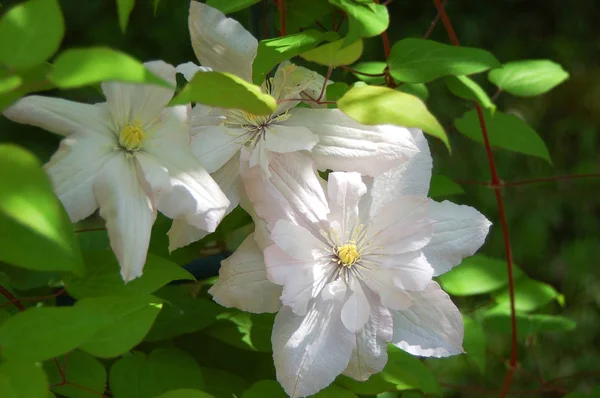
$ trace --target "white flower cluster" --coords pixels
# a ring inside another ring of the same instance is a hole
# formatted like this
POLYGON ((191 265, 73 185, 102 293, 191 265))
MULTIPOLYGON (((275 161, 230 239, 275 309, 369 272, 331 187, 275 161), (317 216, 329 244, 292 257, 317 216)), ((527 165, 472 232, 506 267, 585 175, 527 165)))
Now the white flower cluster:
MULTIPOLYGON (((189 244, 214 231, 223 217, 240 203, 254 218, 256 228, 233 255, 222 263, 219 280, 209 291, 220 304, 256 313, 278 312, 271 337, 278 380, 291 397, 302 397, 316 393, 342 374, 362 381, 385 367, 389 342, 414 355, 439 357, 462 353, 463 325, 459 311, 432 278, 449 270, 482 246, 491 223, 475 209, 446 202, 438 203, 426 198, 433 163, 422 131, 389 125, 363 126, 338 110, 318 107, 296 107, 304 99, 318 96, 325 78, 307 69, 285 61, 261 87, 278 101, 279 108, 270 116, 257 116, 243 111, 215 108, 202 105, 166 107, 175 92, 162 87, 115 83, 102 84, 107 102, 91 105, 38 96, 28 96, 4 112, 12 120, 33 125, 64 136, 60 148, 45 167, 73 223, 85 218, 98 209, 105 221, 111 244, 120 264, 125 282, 141 276, 157 210, 174 220, 169 235, 171 250, 189 244), (325 182, 316 171, 333 170, 325 182)), ((144 64, 150 71, 175 85, 176 70, 188 78, 208 70, 230 72, 250 82, 258 44, 256 39, 234 20, 207 5, 191 1, 189 26, 193 48, 202 67, 189 63, 174 67, 158 60, 144 64)))

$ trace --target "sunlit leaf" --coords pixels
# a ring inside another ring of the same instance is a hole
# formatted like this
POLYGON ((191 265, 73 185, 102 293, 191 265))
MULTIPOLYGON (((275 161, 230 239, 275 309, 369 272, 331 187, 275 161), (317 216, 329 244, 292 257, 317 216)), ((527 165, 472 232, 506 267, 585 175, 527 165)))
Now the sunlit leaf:
MULTIPOLYGON (((497 111, 492 115, 489 110, 484 110, 484 118, 487 129, 490 142, 492 146, 528 155, 539 157, 551 163, 550 155, 544 142, 535 130, 534 130, 521 119, 516 116, 497 111)), ((483 137, 479 119, 476 110, 471 110, 463 115, 462 117, 455 120, 454 124, 460 133, 477 142, 483 143, 483 137)))
POLYGON ((323 65, 334 67, 351 64, 358 60, 362 54, 363 50, 363 44, 362 40, 358 40, 344 48, 344 38, 336 41, 322 45, 318 47, 303 53, 299 55, 308 61, 323 65))
POLYGON ((427 366, 416 357, 390 344, 388 351, 388 362, 382 373, 383 379, 395 385, 396 390, 405 390, 418 389, 425 393, 432 394, 440 394, 440 388, 435 376, 427 366))
MULTIPOLYGON (((438 280, 445 291, 456 296, 464 296, 488 293, 498 289, 508 284, 506 261, 492 258, 482 255, 477 255, 464 259, 462 263, 447 273, 440 276, 438 280)), ((513 275, 515 279, 520 277, 523 273, 517 266, 513 264, 513 275)))
POLYGON ((58 0, 28 0, 13 7, 4 14, 0 20, 0 64, 17 69, 29 68, 41 63, 49 58, 59 47, 64 34, 64 21, 58 0))
POLYGON ((415 96, 384 87, 367 86, 363 87, 355 87, 350 90, 337 102, 340 110, 359 122, 366 125, 391 124, 407 127, 416 127, 431 135, 440 139, 449 147, 448 139, 444 130, 435 117, 429 111, 424 103, 415 96))
POLYGON ((127 31, 126 30, 130 15, 135 5, 135 0, 117 0, 117 8, 119 20, 119 24, 122 31, 123 32, 127 31))
POLYGON ((175 89, 169 83, 151 73, 143 64, 125 53, 105 47, 92 47, 86 48, 69 49, 59 54, 54 63, 54 67, 48 75, 48 79, 59 88, 75 88, 107 81, 116 81, 132 83, 141 83, 158 85, 175 89))
POLYGON ((496 107, 487 94, 477 83, 467 76, 449 76, 444 79, 449 90, 455 95, 466 100, 477 101, 485 108, 495 111, 496 107))
MULTIPOLYGON (((516 316, 517 326, 517 331, 519 338, 524 338, 531 335, 544 332, 566 332, 575 329, 576 323, 570 319, 557 315, 535 314, 529 314, 517 312, 516 316)), ((505 334, 510 336, 511 330, 511 317, 509 309, 496 307, 484 313, 485 327, 505 334)))
MULTIPOLYGON (((65 378, 70 382, 85 387, 88 391, 81 388, 69 384, 62 386, 54 387, 52 391, 63 396, 71 398, 92 398, 103 394, 105 390, 107 379, 107 372, 103 365, 99 360, 88 354, 78 350, 74 350, 67 356, 57 357, 57 363, 65 369, 65 378)), ((55 385, 60 384, 62 380, 58 367, 54 361, 45 361, 44 368, 49 378, 50 384, 55 385)))
POLYGON ((205 333, 236 347, 254 351, 270 352, 272 348, 271 345, 270 332, 273 326, 274 318, 274 314, 250 314, 232 309, 228 309, 217 316, 218 322, 203 331, 205 333))
MULTIPOLYGON (((528 278, 521 278, 516 281, 514 286, 515 290, 515 310, 527 312, 533 311, 545 305, 558 298, 559 294, 553 287, 545 283, 528 278)), ((499 306, 510 308, 510 301, 508 289, 505 289, 494 296, 499 306)))
POLYGON ((350 44, 363 37, 371 37, 378 36, 388 28, 389 22, 389 16, 386 6, 369 2, 359 2, 351 0, 329 0, 329 2, 346 13, 349 26, 345 44, 346 45, 350 44))
POLYGON ((78 273, 84 271, 81 256, 69 217, 58 199, 54 194, 50 183, 38 160, 30 153, 14 145, 0 145, 0 172, 2 179, 0 186, 0 254, 0 260, 18 266, 34 270, 47 271, 70 271, 78 273))
POLYGON ((324 40, 335 40, 338 36, 333 32, 320 32, 316 30, 307 30, 299 33, 276 38, 263 40, 259 42, 259 44, 256 57, 253 64, 253 81, 257 84, 261 84, 264 80, 266 76, 275 66, 283 61, 296 56, 315 47, 324 40))
POLYGON ((45 372, 36 364, 25 361, 21 361, 17 359, 4 360, 0 361, 0 390, 2 398, 48 398, 48 382, 45 372))
POLYGON ((428 197, 435 198, 443 196, 451 196, 465 193, 461 186, 453 181, 447 177, 442 175, 432 175, 428 197))
POLYGON ((517 96, 536 96, 545 93, 563 82, 569 77, 569 73, 564 70, 561 65, 549 60, 524 60, 507 63, 500 68, 490 71, 488 75, 488 79, 502 90, 517 96))
POLYGON ((276 100, 268 94, 263 93, 259 87, 250 83, 232 74, 221 72, 197 72, 192 79, 171 102, 172 105, 196 102, 206 105, 224 108, 232 108, 241 109, 257 115, 267 115, 273 113, 277 107, 276 100))
POLYGON ((229 0, 225 1, 221 0, 207 0, 206 4, 219 10, 223 13, 227 14, 239 11, 249 7, 259 2, 261 0, 229 0))
POLYGON ((358 72, 363 72, 361 73, 353 73, 357 78, 371 85, 381 85, 385 83, 384 76, 384 71, 387 66, 388 65, 384 62, 368 61, 370 62, 361 62, 356 64, 352 66, 352 69, 358 72), (368 76, 370 75, 381 75, 379 76, 368 76))
POLYGON ((501 66, 492 54, 481 49, 448 45, 429 40, 410 38, 400 40, 392 46, 388 62, 391 74, 397 81, 415 83, 424 83, 446 75, 467 75, 476 73, 501 66))

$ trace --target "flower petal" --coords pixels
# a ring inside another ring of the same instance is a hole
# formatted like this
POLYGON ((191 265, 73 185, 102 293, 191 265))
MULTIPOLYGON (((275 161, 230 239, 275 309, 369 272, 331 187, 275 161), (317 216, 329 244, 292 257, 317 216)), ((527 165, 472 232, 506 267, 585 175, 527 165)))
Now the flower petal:
POLYGON ((188 62, 178 65, 176 68, 176 72, 182 74, 187 81, 191 81, 195 74, 199 71, 205 72, 213 70, 207 67, 199 66, 192 62, 188 62))
POLYGON ((282 291, 281 287, 268 280, 266 273, 266 269, 262 252, 254 240, 254 234, 250 234, 232 255, 222 262, 217 283, 210 288, 209 292, 217 303, 226 307, 234 307, 251 313, 277 312, 281 306, 279 297, 282 291))
POLYGON ((404 309, 407 299, 390 290, 398 290, 419 291, 424 290, 432 279, 434 271, 422 251, 419 250, 410 252, 398 254, 381 254, 364 257, 363 262, 370 260, 377 263, 379 267, 372 271, 367 269, 363 272, 368 275, 368 279, 380 280, 380 287, 376 291, 381 295, 383 304, 394 309, 404 309), (389 298, 400 299, 396 306, 389 302, 385 302, 386 294, 389 298))
POLYGON ((344 325, 348 330, 354 334, 359 332, 368 320, 370 316, 371 307, 367 298, 359 282, 354 278, 350 281, 350 285, 352 292, 344 304, 341 314, 341 318, 344 325))
POLYGON ((331 222, 335 221, 339 222, 341 229, 341 237, 343 241, 350 240, 353 227, 355 227, 359 220, 359 205, 361 197, 366 193, 366 186, 362 181, 360 174, 356 173, 333 172, 329 174, 327 185, 330 213, 328 217, 331 222))
POLYGON ((326 244, 320 239, 304 228, 284 219, 277 221, 271 233, 270 239, 291 257, 298 260, 303 260, 307 261, 316 260, 331 253, 326 244))
POLYGON ((274 228, 276 222, 281 219, 288 220, 309 230, 314 234, 318 234, 321 228, 320 223, 326 220, 329 211, 323 188, 315 169, 313 161, 307 156, 301 153, 273 154, 269 168, 271 175, 270 179, 264 179, 260 170, 244 167, 248 159, 242 158, 241 170, 247 195, 254 205, 257 215, 266 221, 269 229, 274 228))
POLYGON ((311 150, 318 141, 318 136, 305 127, 299 126, 287 126, 284 122, 280 124, 271 124, 266 129, 264 141, 267 149, 273 152, 282 153, 286 153, 304 150, 311 150))
POLYGON ((367 175, 376 176, 394 167, 406 162, 418 152, 413 136, 408 129, 401 127, 388 125, 370 126, 363 125, 355 121, 337 109, 321 109, 295 108, 290 111, 290 118, 286 121, 286 125, 299 125, 304 126, 319 136, 319 142, 311 149, 319 170, 354 171, 367 175))
POLYGON ((23 98, 4 111, 3 115, 14 122, 36 126, 53 133, 65 136, 76 133, 85 134, 95 134, 108 137, 113 136, 109 122, 108 110, 105 104, 98 104, 92 105, 56 98, 33 95, 23 98))
POLYGON ((135 159, 119 155, 112 158, 102 169, 95 182, 94 187, 95 196, 100 208, 100 215, 105 221, 111 246, 121 266, 121 275, 126 282, 141 276, 146 259, 152 226, 156 217, 156 211, 142 187, 136 173, 135 159))
POLYGON ((205 4, 195 1, 191 1, 188 22, 193 50, 202 65, 212 68, 216 71, 232 73, 250 82, 252 81, 252 65, 257 52, 258 42, 243 26, 233 19, 227 17, 220 11, 205 4))
POLYGON ((276 316, 272 336, 273 356, 275 364, 277 379, 289 396, 293 398, 312 395, 331 384, 340 373, 347 367, 350 357, 355 346, 354 335, 347 330, 341 321, 342 298, 336 298, 329 300, 317 299, 312 304, 306 316, 296 316, 289 307, 283 307, 276 316))
POLYGON ((193 135, 191 142, 191 149, 196 157, 208 172, 212 173, 223 167, 224 164, 235 156, 239 157, 239 152, 242 146, 241 140, 242 130, 234 129, 230 129, 223 126, 216 126, 212 127, 203 127, 200 132, 193 135))
POLYGON ((355 334, 356 346, 353 352, 349 363, 343 374, 360 381, 366 381, 371 375, 382 371, 388 361, 387 351, 388 343, 392 340, 393 325, 392 318, 388 309, 378 303, 372 292, 365 290, 370 302, 371 308, 369 319, 362 329, 355 334))
POLYGON ((434 219, 433 234, 430 242, 423 250, 428 260, 434 268, 435 272, 434 277, 446 272, 461 262, 463 258, 473 255, 483 244, 491 226, 491 222, 484 217, 481 213, 469 206, 457 205, 448 201, 440 202, 430 201, 429 208, 429 217, 434 219))
POLYGON ((463 322, 459 311, 447 295, 436 282, 432 281, 426 290, 421 292, 411 292, 414 303, 410 308, 402 311, 392 311, 394 325, 393 344, 413 355, 423 356, 444 357, 463 353, 462 345, 464 333, 463 322))
POLYGON ((107 100, 107 104, 113 119, 113 129, 117 134, 124 127, 133 122, 139 122, 144 130, 153 123, 167 105, 173 96, 176 84, 176 72, 174 67, 162 61, 152 61, 144 64, 147 69, 155 75, 172 84, 172 89, 155 85, 143 84, 136 84, 117 82, 104 82, 101 86, 107 100))
POLYGON ((98 207, 94 193, 93 185, 103 166, 118 154, 112 148, 112 141, 102 136, 88 136, 80 134, 73 134, 61 141, 59 149, 44 167, 52 180, 54 191, 63 204, 69 215, 72 222, 76 222, 85 218, 92 214, 98 207))
POLYGON ((371 217, 377 214, 384 205, 398 197, 404 195, 427 196, 432 173, 432 159, 427 141, 421 130, 412 128, 407 130, 409 130, 413 137, 419 151, 405 163, 387 171, 375 178, 369 191, 372 198, 372 202, 370 210, 371 217))

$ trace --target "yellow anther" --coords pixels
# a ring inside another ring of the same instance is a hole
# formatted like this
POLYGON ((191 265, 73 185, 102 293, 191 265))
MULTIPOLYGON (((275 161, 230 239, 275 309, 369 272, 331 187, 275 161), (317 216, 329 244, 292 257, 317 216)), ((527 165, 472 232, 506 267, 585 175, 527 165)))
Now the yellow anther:
POLYGON ((335 253, 339 259, 338 263, 340 263, 347 267, 353 266, 356 262, 360 260, 361 256, 357 248, 356 244, 352 243, 348 243, 346 244, 335 248, 335 253))
POLYGON ((134 123, 127 126, 121 130, 119 138, 119 143, 125 150, 130 151, 135 151, 141 148, 144 138, 144 133, 138 121, 134 123))

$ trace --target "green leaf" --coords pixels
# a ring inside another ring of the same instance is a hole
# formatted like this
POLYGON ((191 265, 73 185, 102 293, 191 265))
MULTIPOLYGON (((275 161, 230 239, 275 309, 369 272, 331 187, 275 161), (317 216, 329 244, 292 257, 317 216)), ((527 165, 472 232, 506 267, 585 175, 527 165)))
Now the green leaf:
MULTIPOLYGON (((296 32, 304 28, 315 25, 315 22, 333 11, 333 6, 326 1, 320 0, 286 0, 286 23, 288 32, 296 32)), ((278 30, 281 28, 280 23, 280 18, 275 18, 275 26, 278 30)))
POLYGON ((397 80, 404 82, 417 83, 425 83, 446 75, 467 75, 482 72, 491 68, 499 67, 501 65, 492 54, 481 49, 448 45, 429 40, 410 38, 398 41, 392 48, 388 60, 391 75, 397 80))
POLYGON ((270 352, 272 351, 270 334, 273 326, 274 318, 274 314, 251 314, 233 309, 228 309, 227 312, 223 312, 216 317, 220 321, 208 328, 203 332, 220 340, 237 347, 254 351, 270 352))
POLYGON ((301 54, 299 55, 306 60, 319 64, 334 67, 351 64, 358 60, 362 54, 363 50, 363 44, 362 40, 358 40, 348 46, 343 47, 345 38, 326 44, 325 44, 301 54))
POLYGON ((5 310, 1 309, 0 310, 0 326, 7 320, 11 317, 10 313, 5 310))
POLYGON ((217 321, 217 316, 224 310, 213 301, 203 298, 193 296, 191 290, 194 286, 184 284, 175 286, 166 286, 158 291, 155 295, 164 300, 162 309, 145 339, 147 341, 157 341, 170 339, 180 335, 194 332, 205 328, 213 324, 217 321))
POLYGON ((437 120, 429 111, 424 103, 415 96, 384 87, 366 86, 352 88, 337 102, 339 109, 352 118, 365 125, 390 124, 406 127, 417 127, 429 134, 440 139, 449 147, 448 139, 444 130, 437 120))
POLYGON ((337 385, 332 384, 311 397, 316 398, 359 398, 354 393, 337 385))
MULTIPOLYGON (((490 142, 492 146, 528 155, 539 157, 551 163, 550 155, 545 144, 536 131, 529 126, 522 120, 516 116, 503 113, 499 111, 494 112, 493 117, 489 110, 484 110, 484 117, 490 142)), ((479 143, 483 143, 483 138, 479 120, 476 110, 471 110, 455 121, 455 125, 460 133, 479 143)))
POLYGON ((193 358, 183 351, 172 349, 156 349, 148 355, 141 352, 135 352, 131 355, 127 355, 116 361, 111 368, 109 376, 110 388, 114 398, 154 398, 168 391, 179 389, 191 389, 204 390, 204 385, 202 371, 193 358))
POLYGON ((192 102, 198 102, 206 105, 230 109, 231 108, 240 109, 258 115, 267 115, 273 113, 277 107, 276 100, 271 96, 262 92, 259 86, 253 85, 238 77, 232 74, 221 72, 200 72, 195 74, 193 78, 171 102, 171 105, 184 104, 192 102))
POLYGON ((316 30, 307 30, 294 34, 260 41, 259 44, 256 57, 253 64, 253 80, 256 84, 260 84, 264 81, 266 76, 277 64, 296 56, 315 47, 324 40, 335 40, 338 36, 333 32, 320 32, 316 30))
POLYGON ((8 319, 0 328, 0 344, 3 356, 7 358, 17 358, 24 361, 40 361, 52 358, 73 350, 89 339, 103 326, 110 320, 96 313, 90 313, 82 309, 74 307, 41 307, 28 309, 17 314, 8 319))
POLYGON ((135 5, 135 0, 117 0, 117 8, 119 20, 119 24, 122 32, 124 33, 126 30, 129 18, 132 11, 135 5))
POLYGON ((395 88, 397 90, 409 94, 419 97, 421 100, 426 101, 429 96, 429 91, 426 85, 421 83, 405 83, 395 88))
POLYGON ((453 181, 449 178, 445 176, 441 175, 432 175, 428 197, 434 198, 444 196, 451 196, 465 193, 461 186, 453 181))
POLYGON ((429 368, 418 358, 392 345, 389 345, 388 352, 388 363, 382 372, 383 379, 395 385, 396 390, 405 390, 418 389, 427 394, 440 394, 440 387, 435 377, 429 368))
POLYGON ((105 296, 110 295, 134 295, 151 293, 175 280, 194 280, 193 276, 181 266, 170 261, 148 253, 142 276, 125 284, 120 274, 120 267, 117 260, 111 251, 89 251, 84 254, 86 271, 82 277, 73 278, 66 283, 66 288, 70 295, 76 298, 105 296))
MULTIPOLYGON (((526 312, 533 311, 541 307, 558 298, 559 294, 553 287, 545 283, 524 277, 516 281, 515 282, 515 306, 516 310, 526 312)), ((507 288, 495 295, 495 299, 499 306, 510 308, 510 298, 508 290, 507 288)))
POLYGON ((569 77, 569 73, 564 70, 561 65, 549 60, 524 60, 504 64, 501 68, 495 69, 489 72, 488 79, 502 90, 514 95, 527 97, 540 95, 550 90, 564 81, 569 77))
POLYGON ((203 390, 210 394, 216 398, 230 398, 241 397, 243 393, 248 387, 248 382, 236 375, 222 370, 202 367, 201 369, 204 376, 205 384, 203 390))
POLYGON ((467 76, 449 76, 445 78, 445 82, 449 90, 455 95, 464 99, 479 102, 483 107, 491 110, 492 114, 497 109, 487 94, 477 83, 467 76))
POLYGON ((89 313, 98 314, 108 317, 112 320, 101 328, 90 338, 80 346, 82 350, 97 357, 106 358, 115 357, 129 351, 142 341, 150 329, 162 306, 160 300, 150 295, 139 295, 125 297, 119 296, 109 296, 83 299, 77 302, 75 306, 89 313))
MULTIPOLYGON (((488 293, 503 287, 508 284, 506 261, 492 258, 482 255, 476 255, 471 257, 464 259, 462 263, 447 273, 440 275, 438 280, 445 291, 455 296, 464 296, 488 293)), ((513 275, 515 279, 519 278, 523 273, 517 266, 513 264, 513 275)))
POLYGON ((369 2, 359 2, 351 0, 329 0, 329 2, 345 12, 348 18, 348 22, 349 26, 345 44, 346 45, 353 43, 363 37, 372 37, 377 36, 384 32, 388 27, 389 23, 389 16, 386 6, 369 2))
POLYGON ((2 398, 48 398, 48 383, 46 375, 39 365, 36 364, 13 359, 0 361, 0 390, 2 398))
POLYGON ((328 101, 336 101, 340 99, 349 89, 349 86, 345 83, 337 82, 339 83, 333 83, 327 86, 326 89, 326 97, 328 101))
POLYGON ((48 79, 58 87, 64 89, 81 87, 107 81, 115 81, 131 83, 140 83, 156 85, 174 89, 172 85, 151 73, 143 64, 125 53, 105 47, 91 47, 87 48, 70 49, 62 52, 56 59, 53 70, 48 75, 48 79))
MULTIPOLYGON (((518 312, 516 314, 517 328, 518 338, 522 338, 539 333, 548 332, 565 332, 575 329, 576 323, 568 318, 554 315, 538 314, 529 314, 518 312)), ((491 329, 498 331, 507 335, 511 334, 511 319, 510 310, 496 307, 484 313, 484 319, 485 327, 491 329)))
POLYGON ((6 73, 8 77, 8 81, 5 81, 4 89, 9 90, 0 95, 0 111, 4 110, 18 100, 18 99, 31 92, 37 92, 51 89, 55 87, 46 79, 47 73, 51 70, 52 66, 47 63, 43 63, 32 68, 20 71, 16 71, 12 74, 6 73), (15 86, 18 79, 19 85, 15 86))
POLYGON ((262 398, 266 397, 273 398, 287 398, 288 396, 284 391, 280 384, 274 380, 261 380, 256 382, 247 390, 243 394, 241 398, 262 398))
POLYGON ((362 73, 353 73, 358 79, 367 83, 370 85, 381 85, 385 83, 384 77, 383 73, 387 66, 386 62, 378 62, 371 61, 367 62, 363 62, 353 65, 352 69, 362 73), (374 75, 381 74, 381 76, 368 76, 363 73, 370 75, 374 75))
POLYGON ((482 374, 485 374, 486 351, 486 338, 481 324, 470 317, 463 315, 464 329, 464 337, 463 346, 468 358, 474 363, 482 374))
POLYGON ((17 69, 23 69, 32 67, 43 62, 56 52, 64 35, 64 22, 58 0, 29 0, 13 7, 4 14, 0 20, 0 64, 17 69))
MULTIPOLYGON (((57 358, 59 365, 65 369, 65 378, 70 382, 86 388, 87 390, 67 384, 63 386, 54 387, 52 391, 63 396, 71 398, 93 398, 103 394, 105 390, 107 379, 107 372, 102 363, 92 356, 79 350, 74 350, 67 356, 57 358)), ((45 370, 49 378, 50 384, 54 385, 59 384, 62 380, 60 373, 54 361, 45 361, 44 366, 45 370)))
POLYGON ((249 7, 259 2, 261 0, 229 0, 225 1, 221 0, 207 0, 206 4, 221 11, 223 14, 227 14, 239 11, 249 7))
POLYGON ((54 194, 50 183, 38 160, 30 153, 19 147, 10 145, 0 145, 0 173, 3 177, 0 186, 0 254, 0 260, 18 266, 34 270, 47 271, 70 271, 81 274, 83 268, 81 256, 69 217, 58 199, 54 194))
POLYGON ((160 396, 156 398, 213 398, 213 396, 205 392, 199 390, 189 389, 178 389, 176 390, 172 390, 160 395, 160 396))
POLYGON ((20 86, 22 82, 22 78, 17 75, 11 74, 7 71, 0 70, 0 94, 8 92, 20 86))
POLYGON ((10 266, 4 263, 0 262, 0 276, 4 276, 7 280, 0 282, 1 283, 9 286, 14 289, 23 291, 30 290, 42 287, 55 286, 61 284, 61 274, 57 272, 46 272, 29 270, 24 268, 10 266))
POLYGON ((382 373, 376 373, 367 380, 361 382, 345 376, 338 376, 336 383, 353 392, 359 395, 375 395, 386 391, 395 390, 395 384, 387 381, 383 378, 382 373))

